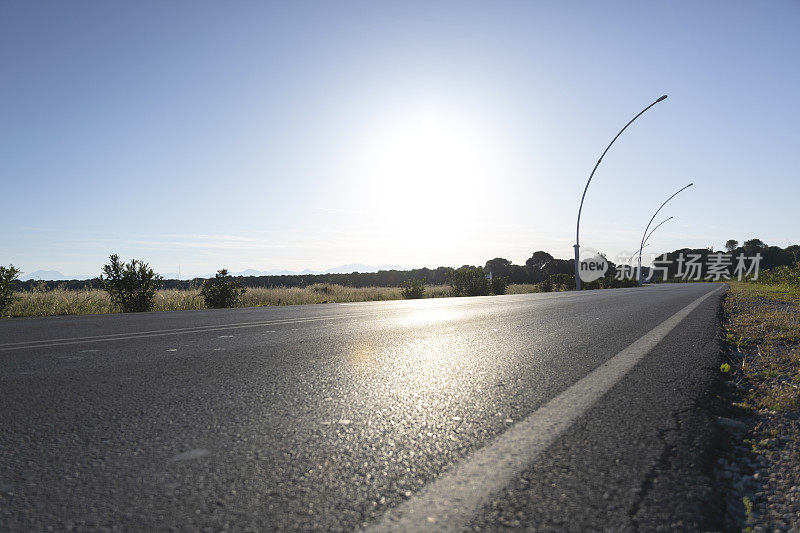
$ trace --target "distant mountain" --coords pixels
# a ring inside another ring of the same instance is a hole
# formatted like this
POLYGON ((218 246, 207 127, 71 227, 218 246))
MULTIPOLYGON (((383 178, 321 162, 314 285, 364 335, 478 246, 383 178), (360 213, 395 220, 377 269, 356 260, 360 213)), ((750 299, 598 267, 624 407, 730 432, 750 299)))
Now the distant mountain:
POLYGON ((19 279, 22 281, 34 280, 39 281, 56 281, 79 280, 93 279, 96 276, 83 275, 67 276, 58 271, 50 270, 38 270, 20 277, 19 279))
POLYGON ((381 270, 405 270, 404 268, 396 265, 385 265, 377 267, 356 263, 341 266, 327 270, 321 273, 332 274, 347 274, 355 272, 364 273, 372 273, 381 270))
POLYGON ((261 271, 252 269, 248 269, 241 272, 232 273, 232 275, 237 276, 265 276, 288 275, 295 274, 295 272, 285 270, 281 270, 275 269, 267 271, 261 271))
MULTIPOLYGON (((357 263, 353 263, 325 270, 315 270, 307 269, 300 271, 292 271, 279 269, 275 269, 264 271, 253 269, 248 269, 241 271, 228 273, 232 276, 270 276, 293 275, 309 275, 332 274, 347 274, 355 272, 366 273, 372 273, 381 270, 408 270, 408 268, 396 265, 384 265, 377 267, 357 263)), ((164 275, 165 279, 174 279, 167 276, 177 276, 177 274, 164 275)), ((214 274, 209 274, 201 277, 212 277, 214 274)), ((188 279, 185 275, 183 279, 188 279)))
POLYGON ((302 271, 275 270, 263 271, 248 269, 241 272, 234 272, 230 275, 239 276, 269 276, 292 275, 309 275, 332 274, 347 274, 355 272, 364 273, 372 273, 381 270, 408 270, 408 268, 397 265, 383 265, 378 267, 357 263, 353 263, 321 271, 317 270, 306 269, 302 271))

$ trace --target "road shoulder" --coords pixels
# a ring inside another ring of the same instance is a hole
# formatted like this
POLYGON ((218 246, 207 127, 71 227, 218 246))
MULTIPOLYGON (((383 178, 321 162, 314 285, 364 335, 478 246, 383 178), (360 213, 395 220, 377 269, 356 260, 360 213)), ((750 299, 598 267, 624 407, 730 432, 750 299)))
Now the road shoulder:
POLYGON ((719 479, 725 495, 727 528, 755 531, 797 531, 800 527, 800 295, 800 288, 787 286, 768 286, 752 283, 733 283, 723 302, 723 320, 721 333, 725 341, 726 365, 722 369, 728 377, 724 396, 726 411, 719 422, 726 431, 728 437, 718 464, 719 479))

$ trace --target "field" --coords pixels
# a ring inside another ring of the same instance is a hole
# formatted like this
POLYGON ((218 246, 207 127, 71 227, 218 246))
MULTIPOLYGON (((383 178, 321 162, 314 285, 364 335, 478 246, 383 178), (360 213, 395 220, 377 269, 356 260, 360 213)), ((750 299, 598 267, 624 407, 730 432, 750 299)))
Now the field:
MULTIPOLYGON (((240 300, 239 307, 290 305, 342 302, 352 302, 402 299, 401 289, 397 287, 372 287, 356 288, 333 284, 316 284, 304 287, 249 288, 240 300)), ((101 290, 69 290, 63 289, 37 290, 14 293, 20 299, 12 304, 10 311, 12 317, 70 315, 116 313, 106 293, 101 290)), ((169 311, 199 309, 205 309, 203 298, 199 296, 199 290, 159 290, 156 295, 154 311, 169 311)), ((425 286, 425 298, 449 297, 452 289, 446 285, 425 286)), ((516 294, 538 292, 537 286, 532 284, 508 286, 508 294, 516 294)))

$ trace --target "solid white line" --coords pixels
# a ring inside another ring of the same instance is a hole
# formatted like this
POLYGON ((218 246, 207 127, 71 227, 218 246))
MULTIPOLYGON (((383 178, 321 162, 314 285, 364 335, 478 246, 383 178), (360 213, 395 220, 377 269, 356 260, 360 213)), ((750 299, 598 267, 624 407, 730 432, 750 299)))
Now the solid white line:
POLYGON ((501 490, 523 471, 583 414, 589 409, 688 315, 710 296, 719 291, 722 286, 698 298, 666 320, 523 420, 513 426, 490 444, 480 449, 423 489, 420 493, 397 507, 388 511, 378 523, 367 528, 368 532, 401 531, 461 531, 473 516, 475 512, 488 502, 491 495, 501 490))
POLYGON ((369 316, 374 316, 374 313, 349 313, 351 314, 330 315, 292 319, 284 319, 269 321, 253 322, 190 327, 165 330, 155 330, 142 332, 124 333, 93 336, 55 339, 0 344, 0 351, 6 351, 30 348, 38 348, 97 342, 143 338, 204 332, 288 324, 293 324, 318 321, 369 316))

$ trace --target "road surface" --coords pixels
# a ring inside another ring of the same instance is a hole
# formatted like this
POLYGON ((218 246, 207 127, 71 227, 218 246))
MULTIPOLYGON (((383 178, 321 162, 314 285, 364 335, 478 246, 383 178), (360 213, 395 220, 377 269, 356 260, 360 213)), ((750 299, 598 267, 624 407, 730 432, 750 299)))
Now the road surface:
POLYGON ((710 412, 719 364, 716 315, 724 288, 718 284, 670 284, 642 288, 528 295, 134 314, 0 320, 0 530, 88 529, 153 530, 460 530, 713 529, 720 523, 710 479, 714 431, 710 412))

